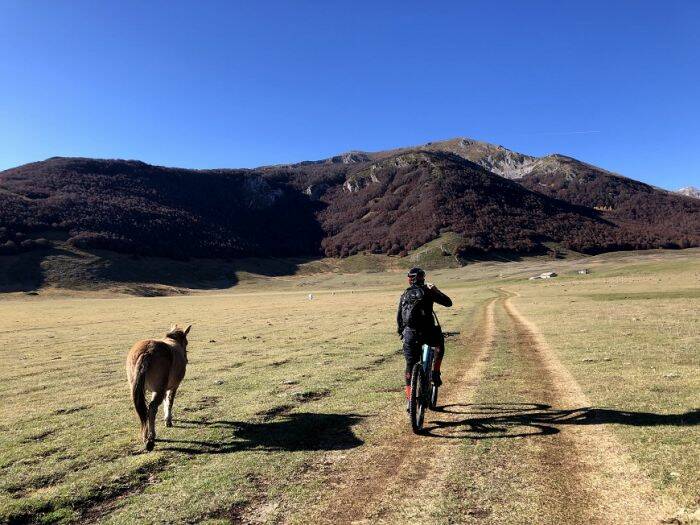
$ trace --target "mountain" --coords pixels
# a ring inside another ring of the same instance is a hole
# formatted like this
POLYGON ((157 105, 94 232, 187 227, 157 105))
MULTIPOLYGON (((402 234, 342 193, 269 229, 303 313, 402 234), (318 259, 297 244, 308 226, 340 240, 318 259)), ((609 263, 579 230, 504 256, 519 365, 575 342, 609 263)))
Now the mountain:
POLYGON ((73 158, 54 158, 0 172, 0 254, 48 248, 52 243, 43 238, 63 239, 76 247, 173 258, 322 255, 343 257, 361 252, 402 254, 449 232, 459 237, 458 251, 466 254, 504 251, 524 254, 544 252, 552 242, 573 250, 590 253, 620 249, 699 246, 700 242, 700 201, 667 192, 561 155, 535 158, 479 141, 456 139, 417 147, 378 152, 353 151, 322 160, 244 170, 190 170, 152 166, 138 161, 73 158))
POLYGON ((688 247, 696 245, 700 228, 700 216, 697 201, 607 171, 566 156, 552 155, 538 160, 530 172, 519 181, 525 187, 552 197, 600 211, 602 217, 632 232, 636 240, 635 247, 650 247, 655 245, 688 247))
POLYGON ((698 199, 700 199, 700 189, 697 188, 692 186, 688 186, 680 189, 675 192, 675 193, 686 196, 691 197, 698 199))
POLYGON ((345 256, 364 251, 393 254, 416 248, 448 231, 456 233, 464 239, 462 250, 481 252, 499 250, 523 253, 542 252, 546 241, 563 242, 574 249, 595 251, 596 246, 583 239, 590 235, 605 244, 625 240, 612 224, 599 218, 595 211, 556 200, 526 189, 517 183, 496 175, 480 166, 451 153, 426 150, 400 150, 387 155, 370 155, 375 160, 340 164, 303 164, 271 169, 266 174, 277 179, 286 179, 323 205, 318 218, 325 235, 321 246, 326 256, 345 256))
POLYGON ((700 217, 698 213, 697 203, 686 198, 700 196, 695 188, 687 188, 676 193, 665 191, 563 155, 551 154, 540 158, 521 154, 500 146, 465 138, 458 138, 445 141, 431 142, 420 146, 376 153, 352 152, 357 156, 378 159, 404 151, 420 150, 448 152, 480 165, 484 168, 503 177, 515 180, 527 189, 576 205, 595 209, 601 219, 609 221, 621 228, 612 244, 605 246, 594 240, 583 243, 574 243, 578 248, 587 251, 615 249, 639 249, 657 247, 687 247, 696 245, 700 236, 700 217))
POLYGON ((323 234, 315 218, 316 204, 294 189, 247 170, 189 170, 158 167, 135 161, 70 158, 54 158, 0 172, 0 248, 7 252, 22 250, 22 244, 17 242, 17 233, 22 239, 30 233, 63 232, 76 247, 103 248, 126 253, 158 255, 176 258, 195 256, 291 255, 316 253, 323 234))

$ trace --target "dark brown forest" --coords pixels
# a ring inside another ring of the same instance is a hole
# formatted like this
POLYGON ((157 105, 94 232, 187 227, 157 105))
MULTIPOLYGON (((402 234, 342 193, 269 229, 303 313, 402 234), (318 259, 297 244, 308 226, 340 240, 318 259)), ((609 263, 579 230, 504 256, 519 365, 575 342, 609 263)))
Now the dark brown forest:
MULTIPOLYGON (((525 187, 555 198, 602 211, 602 216, 618 225, 627 233, 617 241, 624 249, 640 249, 660 247, 673 248, 685 248, 698 245, 700 233, 700 200, 664 191, 638 181, 610 173, 568 157, 556 155, 554 169, 536 169, 518 181, 525 187)), ((608 251, 607 243, 602 243, 601 250, 608 251)), ((583 243, 599 242, 594 239, 583 243)), ((591 232, 580 232, 589 236, 591 232)))

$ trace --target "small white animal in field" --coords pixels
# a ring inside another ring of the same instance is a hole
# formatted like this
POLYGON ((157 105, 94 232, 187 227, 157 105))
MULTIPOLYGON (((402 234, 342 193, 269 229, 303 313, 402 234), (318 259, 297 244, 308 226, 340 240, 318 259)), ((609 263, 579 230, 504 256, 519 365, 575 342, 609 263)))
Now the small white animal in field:
POLYGON ((314 299, 314 295, 310 293, 309 295, 308 293, 308 300, 312 300, 314 299))
POLYGON ((166 426, 172 427, 172 407, 177 390, 185 374, 187 362, 187 335, 191 329, 191 325, 184 330, 176 325, 172 325, 165 337, 159 340, 143 340, 134 344, 127 357, 126 364, 127 377, 130 385, 133 404, 141 423, 141 432, 143 441, 148 452, 154 448, 155 440, 155 419, 159 405, 165 400, 164 408, 166 426), (145 395, 146 388, 153 393, 151 400, 147 405, 145 395))

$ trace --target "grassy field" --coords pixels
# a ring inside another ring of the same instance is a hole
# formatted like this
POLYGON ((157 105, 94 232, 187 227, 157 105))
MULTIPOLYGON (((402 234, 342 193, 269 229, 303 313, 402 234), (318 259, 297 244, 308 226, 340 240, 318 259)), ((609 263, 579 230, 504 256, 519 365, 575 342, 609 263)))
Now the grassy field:
POLYGON ((402 271, 312 273, 322 267, 259 276, 248 263, 236 276, 237 287, 166 297, 142 297, 49 290, 36 296, 6 294, 0 301, 0 335, 4 356, 0 380, 0 522, 210 523, 411 522, 427 517, 437 523, 538 523, 647 522, 636 506, 651 502, 668 523, 693 522, 700 492, 699 372, 700 250, 683 251, 609 254, 581 260, 490 262, 434 271, 428 276, 455 300, 455 308, 438 312, 449 337, 445 366, 444 411, 429 415, 427 436, 412 436, 402 407, 403 361, 394 327, 395 304, 404 281, 402 271), (170 323, 192 324, 188 372, 174 405, 174 428, 165 429, 159 415, 156 451, 143 453, 123 371, 124 356, 135 339, 162 336, 170 323), (552 268, 561 275, 549 281, 528 281, 526 277, 552 268), (599 495, 617 493, 618 504, 599 495), (586 276, 575 272, 584 266, 592 271, 586 276))

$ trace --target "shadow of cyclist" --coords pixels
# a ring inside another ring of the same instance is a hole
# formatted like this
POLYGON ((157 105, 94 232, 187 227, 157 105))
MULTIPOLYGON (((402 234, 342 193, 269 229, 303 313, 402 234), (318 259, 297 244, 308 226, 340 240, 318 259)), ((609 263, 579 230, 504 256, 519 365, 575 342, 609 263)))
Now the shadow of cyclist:
POLYGON ((680 414, 658 414, 647 412, 622 411, 613 409, 586 407, 571 409, 556 409, 547 404, 527 403, 495 403, 493 404, 453 404, 440 407, 445 414, 456 414, 468 416, 457 420, 437 420, 424 429, 426 435, 437 437, 456 439, 495 439, 551 435, 559 433, 559 427, 563 425, 585 425, 616 424, 634 426, 694 426, 700 424, 700 408, 680 414))

